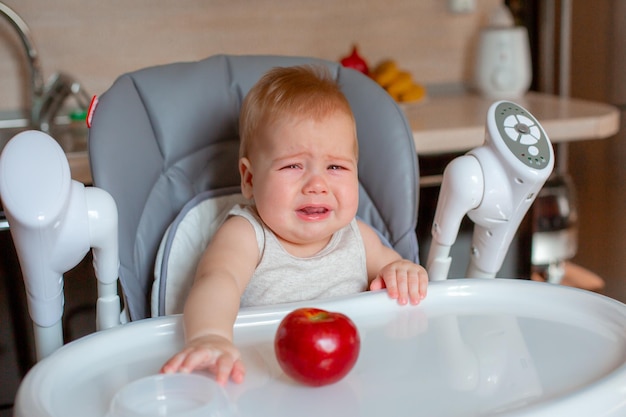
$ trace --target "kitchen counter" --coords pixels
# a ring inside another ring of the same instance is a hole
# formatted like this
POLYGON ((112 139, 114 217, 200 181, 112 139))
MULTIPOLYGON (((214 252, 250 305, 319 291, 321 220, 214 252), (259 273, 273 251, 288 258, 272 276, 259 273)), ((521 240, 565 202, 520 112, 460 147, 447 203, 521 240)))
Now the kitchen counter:
MULTIPOLYGON (((432 94, 425 102, 402 105, 414 134, 415 143, 418 154, 423 156, 466 151, 483 143, 486 115, 489 107, 495 100, 468 93, 432 94)), ((608 138, 617 132, 619 127, 619 111, 614 106, 577 99, 565 99, 542 93, 531 92, 514 101, 529 110, 540 122, 553 143, 581 140, 608 138)), ((87 151, 67 153, 73 178, 87 184, 91 183, 91 179, 87 155, 87 151)))
MULTIPOLYGON (((488 108, 495 100, 468 93, 432 95, 423 103, 402 105, 414 134, 416 148, 418 155, 432 155, 466 151, 482 144, 484 140, 485 122, 488 108)), ((541 124, 552 142, 556 143, 580 140, 609 138, 619 130, 619 111, 614 106, 577 99, 566 99, 551 95, 534 92, 530 92, 523 97, 514 101, 527 109, 541 124)))

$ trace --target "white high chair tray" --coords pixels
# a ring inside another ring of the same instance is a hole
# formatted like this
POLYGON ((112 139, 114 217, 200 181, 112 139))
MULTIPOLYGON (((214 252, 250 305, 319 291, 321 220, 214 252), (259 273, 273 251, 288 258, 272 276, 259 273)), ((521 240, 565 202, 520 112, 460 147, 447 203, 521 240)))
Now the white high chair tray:
MULTIPOLYGON (((399 306, 382 291, 359 294, 351 297, 294 304, 277 307, 243 310, 236 323, 235 336, 247 366, 247 376, 243 384, 229 383, 224 390, 232 410, 239 416, 495 416, 610 416, 625 415, 626 366, 626 306, 609 298, 580 290, 528 281, 503 279, 489 280, 461 279, 431 283, 428 296, 419 306, 399 306), (315 388, 299 385, 283 374, 274 356, 273 339, 279 321, 289 311, 300 306, 315 306, 348 314, 358 326, 362 341, 358 362, 348 376, 336 384, 315 388)), ((162 363, 183 344, 180 316, 139 321, 88 336, 65 346, 35 366, 22 382, 16 399, 15 416, 50 416, 75 417, 105 416, 116 392, 137 379, 157 373, 162 363)))

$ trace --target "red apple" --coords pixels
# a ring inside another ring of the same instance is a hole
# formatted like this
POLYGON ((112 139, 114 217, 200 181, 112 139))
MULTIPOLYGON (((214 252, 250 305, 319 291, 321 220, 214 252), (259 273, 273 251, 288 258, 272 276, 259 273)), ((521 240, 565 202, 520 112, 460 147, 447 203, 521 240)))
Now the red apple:
POLYGON ((344 314, 313 308, 300 308, 289 313, 280 323, 275 336, 275 352, 279 364, 286 374, 299 382, 313 386, 327 385, 339 381, 350 371, 356 362, 360 351, 360 338, 355 324, 344 314))

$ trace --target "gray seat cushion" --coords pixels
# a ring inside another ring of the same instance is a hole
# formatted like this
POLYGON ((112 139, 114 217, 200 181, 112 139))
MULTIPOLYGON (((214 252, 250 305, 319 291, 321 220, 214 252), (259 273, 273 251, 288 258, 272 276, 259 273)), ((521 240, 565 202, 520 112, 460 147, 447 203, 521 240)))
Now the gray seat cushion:
POLYGON ((417 159, 411 131, 401 109, 378 85, 364 75, 335 63, 311 58, 271 56, 236 56, 218 55, 196 62, 187 62, 151 67, 120 76, 100 98, 93 115, 89 137, 89 153, 94 184, 108 191, 117 202, 119 214, 120 278, 131 320, 150 317, 150 293, 157 250, 165 231, 184 205, 196 195, 205 191, 239 185, 238 160, 238 120, 241 103, 247 92, 263 73, 274 67, 316 63, 327 65, 338 81, 352 107, 356 119, 360 150, 359 163, 360 195, 359 216, 379 231, 403 257, 418 260, 417 240, 415 235, 419 188, 417 159))

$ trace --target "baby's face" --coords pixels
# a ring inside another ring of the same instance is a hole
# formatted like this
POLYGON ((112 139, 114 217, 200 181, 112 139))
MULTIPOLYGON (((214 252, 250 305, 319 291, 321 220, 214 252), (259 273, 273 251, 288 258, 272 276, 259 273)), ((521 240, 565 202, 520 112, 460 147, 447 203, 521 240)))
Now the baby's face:
POLYGON ((278 237, 290 253, 301 256, 312 255, 321 249, 335 232, 349 223, 356 215, 358 204, 358 189, 356 135, 353 119, 342 112, 335 112, 317 121, 306 117, 286 117, 273 123, 261 131, 251 150, 249 159, 243 158, 241 163, 248 166, 242 170, 244 195, 254 198, 259 215, 278 237), (245 169, 249 170, 249 180, 246 180, 245 169))

